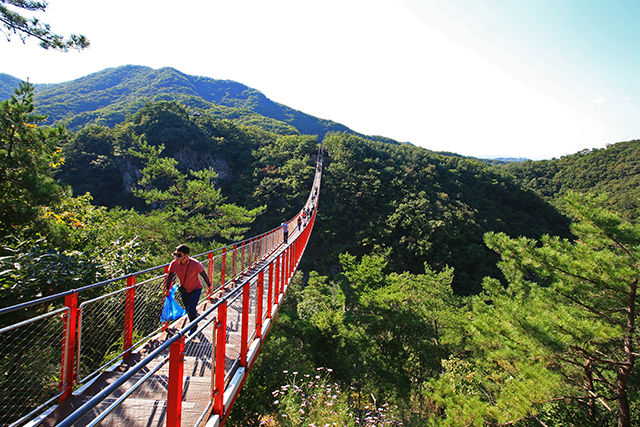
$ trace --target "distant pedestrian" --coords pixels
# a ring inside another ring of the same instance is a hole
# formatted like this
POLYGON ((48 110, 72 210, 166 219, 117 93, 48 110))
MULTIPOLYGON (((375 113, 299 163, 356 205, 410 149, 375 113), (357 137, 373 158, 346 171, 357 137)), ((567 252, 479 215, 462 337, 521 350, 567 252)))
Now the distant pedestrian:
POLYGON ((301 231, 302 221, 301 215, 298 215, 297 221, 298 229, 299 233, 301 231))
POLYGON ((288 242, 288 236, 289 232, 288 228, 288 224, 286 221, 281 224, 281 225, 283 233, 283 241, 286 245, 288 242))

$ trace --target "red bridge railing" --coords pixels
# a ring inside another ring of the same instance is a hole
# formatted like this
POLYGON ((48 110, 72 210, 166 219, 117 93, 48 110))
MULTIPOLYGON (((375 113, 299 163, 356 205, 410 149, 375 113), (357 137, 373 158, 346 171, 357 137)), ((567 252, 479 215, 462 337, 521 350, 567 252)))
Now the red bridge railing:
POLYGON ((216 301, 202 301, 206 308, 197 319, 176 332, 122 375, 74 411, 57 417, 50 416, 74 393, 91 385, 96 379, 147 344, 162 331, 167 331, 169 325, 160 321, 162 292, 167 264, 79 289, 0 310, 0 322, 3 315, 64 299, 64 307, 0 329, 0 370, 5 373, 0 386, 0 425, 15 426, 42 421, 47 425, 69 426, 78 423, 84 425, 137 425, 135 420, 126 418, 127 399, 144 389, 154 389, 165 403, 162 418, 168 426, 197 425, 206 420, 210 426, 222 425, 267 335, 305 250, 315 221, 322 170, 322 156, 319 150, 316 173, 311 191, 303 209, 290 221, 290 236, 287 244, 283 244, 282 230, 277 228, 258 236, 196 256, 202 263, 214 283, 219 283, 216 301), (206 392, 196 401, 205 401, 194 420, 182 414, 186 390, 184 374, 185 345, 195 346, 194 337, 199 333, 210 334, 202 342, 209 343, 206 392), (79 301, 99 289, 103 295, 79 301), (199 331, 190 338, 185 335, 195 325, 199 331), (304 226, 298 227, 298 216, 305 214, 304 226), (161 376, 165 385, 150 385, 161 376), (238 318, 229 319, 229 312, 238 318))

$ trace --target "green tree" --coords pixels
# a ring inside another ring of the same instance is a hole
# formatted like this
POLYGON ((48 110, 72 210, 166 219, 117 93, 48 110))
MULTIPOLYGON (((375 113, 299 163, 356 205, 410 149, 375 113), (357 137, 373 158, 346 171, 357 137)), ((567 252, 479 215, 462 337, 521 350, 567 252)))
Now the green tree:
POLYGON ((501 233, 486 234, 486 244, 502 256, 500 267, 509 283, 506 288, 496 280, 485 280, 485 293, 474 300, 469 331, 474 366, 457 365, 457 372, 462 368, 466 375, 456 375, 452 368, 434 388, 437 402, 443 409, 444 419, 452 421, 448 425, 502 425, 532 418, 555 425, 570 422, 580 425, 605 426, 615 422, 620 427, 639 424, 638 396, 631 384, 637 384, 638 374, 635 364, 639 334, 637 329, 640 226, 628 223, 602 207, 606 199, 568 193, 567 208, 577 220, 572 227, 576 240, 545 236, 540 242, 527 238, 513 239, 501 233), (456 396, 456 389, 449 386, 449 394, 443 392, 455 377, 474 379, 466 383, 470 390, 463 399, 456 396))
POLYGON ((5 236, 15 232, 37 219, 41 212, 41 207, 48 205, 60 199, 62 192, 52 177, 53 170, 63 162, 59 145, 67 136, 63 126, 45 129, 37 125, 47 118, 34 113, 34 86, 28 83, 22 82, 11 98, 0 103, 0 192, 3 196, 3 202, 0 206, 0 233, 5 236))
POLYGON ((460 335, 453 322, 458 316, 459 301, 453 294, 451 286, 453 272, 450 268, 436 274, 425 265, 425 273, 416 275, 408 273, 384 273, 386 262, 382 256, 364 256, 359 260, 351 254, 341 254, 343 272, 332 281, 311 272, 307 286, 299 292, 297 311, 302 323, 309 322, 315 329, 305 331, 309 335, 302 340, 312 345, 316 365, 331 366, 340 379, 363 391, 363 395, 373 394, 379 399, 388 399, 399 395, 404 399, 439 371, 441 358, 445 357, 460 335))
POLYGON ((85 36, 72 34, 67 38, 52 32, 49 24, 40 22, 36 17, 30 19, 26 18, 22 15, 22 11, 45 11, 48 5, 45 1, 22 0, 3 0, 0 4, 0 22, 4 28, 0 30, 10 42, 12 34, 17 34, 23 42, 29 37, 34 37, 39 40, 40 46, 45 49, 52 49, 66 52, 70 49, 74 49, 81 50, 89 46, 89 41, 85 36))
POLYGON ((248 225, 263 211, 264 206, 249 210, 233 204, 225 204, 220 190, 215 188, 214 181, 217 175, 212 168, 184 173, 177 169, 178 162, 172 158, 159 157, 165 146, 153 147, 145 141, 140 141, 137 149, 129 150, 130 155, 144 159, 145 165, 141 172, 142 176, 138 183, 139 188, 133 189, 134 195, 141 198, 155 209, 144 215, 137 215, 130 211, 132 221, 138 221, 138 229, 149 239, 159 241, 165 252, 181 242, 193 241, 197 239, 220 237, 230 240, 239 240, 248 229, 248 225))

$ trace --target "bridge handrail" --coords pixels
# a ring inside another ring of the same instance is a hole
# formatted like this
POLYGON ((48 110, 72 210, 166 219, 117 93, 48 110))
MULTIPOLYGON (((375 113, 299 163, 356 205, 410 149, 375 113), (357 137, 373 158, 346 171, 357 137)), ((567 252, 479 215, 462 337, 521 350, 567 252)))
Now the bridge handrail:
MULTIPOLYGON (((230 290, 231 292, 223 297, 218 301, 209 309, 188 325, 183 328, 177 335, 172 337, 166 342, 160 347, 165 350, 178 340, 184 337, 185 333, 193 327, 196 327, 209 314, 214 310, 238 297, 241 292, 247 292, 247 289, 253 289, 252 286, 259 286, 261 298, 268 298, 263 302, 268 302, 266 314, 262 319, 258 319, 256 315, 252 315, 256 323, 253 332, 249 332, 248 339, 250 343, 254 337, 261 338, 264 333, 265 337, 267 332, 258 331, 258 325, 262 325, 263 320, 265 325, 270 325, 272 314, 274 317, 281 300, 288 287, 288 283, 292 278, 300 258, 304 252, 307 245, 311 230, 313 226, 317 210, 317 200, 321 177, 322 167, 322 151, 319 150, 316 165, 316 171, 311 190, 302 210, 297 213, 292 219, 288 221, 291 224, 290 231, 295 230, 296 224, 296 220, 308 206, 313 207, 312 216, 305 225, 305 229, 296 236, 290 239, 288 244, 283 245, 281 238, 281 227, 274 228, 264 233, 221 247, 194 256, 195 258, 208 257, 202 264, 208 263, 209 273, 213 282, 213 272, 217 261, 221 261, 222 268, 217 271, 222 282, 221 289, 231 282, 235 282, 236 278, 244 274, 245 278, 244 282, 239 286, 230 290), (258 265, 263 260, 267 261, 267 257, 271 257, 272 261, 268 264, 269 272, 269 296, 262 294, 262 276, 258 280, 259 275, 266 272, 267 266, 263 266, 260 270, 246 274, 254 265, 258 265), (225 282, 224 266, 232 261, 233 268, 231 278, 225 282), (241 270, 243 270, 236 275, 236 261, 241 261, 242 265, 241 270), (275 289, 271 277, 271 268, 275 266, 274 271, 275 289), (274 290, 274 297, 273 302, 271 299, 272 295, 271 290, 274 290), (278 271, 282 272, 279 280, 278 278, 278 271), (248 261, 247 268, 245 270, 245 261, 248 261), (272 303, 275 311, 271 313, 272 303), (247 257, 245 257, 245 249, 247 249, 247 257), (278 285, 280 279, 283 283, 278 285), (304 238, 297 242, 300 237, 304 238)), ((57 387, 61 392, 25 416, 19 415, 20 420, 14 422, 12 426, 20 423, 27 419, 53 400, 59 397, 61 401, 71 394, 73 382, 80 384, 80 363, 82 335, 82 308, 87 304, 96 302, 102 300, 106 300, 116 294, 123 295, 126 290, 127 296, 126 304, 134 302, 128 300, 129 296, 133 297, 135 289, 152 282, 156 286, 159 280, 166 277, 166 268, 169 264, 164 264, 104 281, 41 298, 31 301, 0 309, 0 315, 30 307, 37 304, 43 304, 60 298, 64 298, 64 304, 61 308, 45 314, 33 317, 30 319, 0 329, 0 333, 6 332, 16 328, 21 335, 20 347, 15 346, 16 349, 26 348, 28 354, 34 352, 27 350, 30 348, 40 348, 43 344, 48 352, 46 360, 50 361, 57 356, 59 362, 62 357, 62 369, 59 381, 57 387), (78 295, 83 292, 102 287, 115 283, 121 281, 126 281, 127 286, 120 289, 95 298, 88 299, 78 306, 78 295), (48 335, 44 336, 45 341, 40 341, 40 335, 36 341, 35 335, 28 335, 26 339, 21 337, 26 333, 34 334, 39 330, 45 330, 45 327, 47 331, 55 329, 54 335, 48 335), (157 271, 159 269, 163 269, 163 274, 157 275, 150 279, 146 279, 139 283, 135 283, 136 277, 157 271), (55 352, 50 352, 52 344, 55 340, 62 341, 62 356, 58 351, 58 357, 55 352), (77 365, 74 370, 73 363, 68 359, 75 359, 74 354, 77 356, 77 365), (29 331, 19 330, 28 324, 29 331), (127 295, 130 291, 131 295, 127 295)), ((135 338, 137 342, 132 344, 131 333, 132 323, 127 324, 125 319, 125 324, 123 352, 116 356, 116 359, 131 352, 135 347, 147 341, 151 335, 141 338, 139 334, 135 338), (127 340, 127 328, 129 328, 128 344, 126 344, 127 340)), ((32 368, 40 369, 40 365, 30 365, 33 360, 43 355, 33 355, 28 357, 19 356, 20 363, 26 366, 32 366, 28 372, 34 372, 36 377, 39 373, 32 368)), ((129 378, 149 363, 154 357, 150 354, 142 361, 130 370, 131 374, 126 376, 127 380, 129 378), (141 364, 145 359, 148 362, 141 364)), ((125 312, 95 312, 95 307, 88 313, 112 315, 117 323, 116 317, 123 315, 127 316, 125 312)), ((90 378, 96 374, 101 372, 105 367, 113 365, 112 361, 107 363, 89 374, 86 378, 90 378)), ((136 332, 142 332, 142 335, 149 332, 143 332, 138 323, 139 320, 135 320, 136 324, 136 332)), ((235 365, 241 359, 236 359, 229 372, 234 372, 232 371, 242 364, 235 365)), ((245 334, 244 341, 244 357, 246 360, 247 342, 247 338, 245 334)), ((197 329, 201 330, 215 319, 207 321, 197 329)), ((12 407, 0 404, 0 412, 12 407)), ((89 324, 89 331, 87 336, 91 337, 91 324, 89 324)), ((152 314, 146 313, 146 318, 155 316, 152 314)), ((150 291, 153 292, 156 288, 150 285, 150 291)), ((227 379, 224 374, 225 370, 223 365, 223 375, 225 382, 227 379)), ((116 301, 110 305, 117 305, 120 301, 116 301)), ((258 313, 263 309, 258 305, 258 313)), ((152 354, 157 356, 157 348, 152 354)), ((243 296, 243 305, 246 298, 247 297, 243 296)), ((118 383, 126 382, 126 378, 118 383)), ((111 352, 108 357, 114 357, 111 352)), ((89 353, 89 357, 96 352, 89 353)), ((227 392, 225 388, 224 393, 226 397, 227 392)), ((243 357, 240 353, 237 358, 243 357)), ((257 304, 263 304, 260 302, 253 302, 257 304)), ((136 293, 136 301, 139 299, 136 293)), ((138 314, 138 308, 134 308, 138 314)), ((129 322, 135 322, 131 318, 129 322)), ((102 363, 106 360, 106 354, 102 363)), ((106 390, 99 394, 103 395, 106 390)), ((145 324, 143 329, 149 325, 145 324)), ((87 348, 91 349, 90 344, 87 348)))
MULTIPOLYGON (((131 277, 143 275, 152 271, 167 267, 170 263, 166 263, 139 271, 103 281, 90 285, 65 291, 52 295, 0 309, 0 315, 21 309, 52 301, 56 299, 65 297, 72 294, 84 292, 121 281, 125 281, 131 277)), ((268 231, 255 236, 193 256, 195 258, 202 257, 207 255, 213 253, 238 246, 257 238, 264 236, 270 233, 277 232, 280 227, 276 227, 268 231)))
MULTIPOLYGON (((245 287, 258 277, 267 267, 265 266, 246 277, 242 285, 237 287, 221 298, 195 319, 180 330, 131 368, 119 378, 106 388, 102 390, 59 423, 56 427, 67 427, 71 426, 122 386, 136 374, 143 370, 149 363, 171 348, 177 342, 185 337, 192 328, 196 327, 224 303, 238 298, 242 293, 245 287)), ((101 421, 118 407, 135 389, 141 385, 152 372, 149 372, 113 403, 92 422, 88 427, 95 425, 101 421)), ((216 321, 216 317, 211 317, 198 329, 202 329, 209 324, 216 321)), ((286 251, 286 246, 281 246, 274 255, 278 256, 286 251)), ((303 253, 309 240, 304 242, 303 253)), ((313 214, 314 220, 317 211, 315 208, 313 214)), ((313 227, 314 221, 310 221, 309 226, 313 227)), ((162 363, 166 363, 166 359, 162 363)))

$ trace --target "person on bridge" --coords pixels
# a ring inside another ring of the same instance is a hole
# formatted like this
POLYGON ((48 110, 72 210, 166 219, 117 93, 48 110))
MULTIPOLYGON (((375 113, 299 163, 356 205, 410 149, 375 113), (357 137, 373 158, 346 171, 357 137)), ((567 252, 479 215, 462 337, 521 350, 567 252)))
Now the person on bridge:
POLYGON ((281 224, 281 225, 283 233, 283 241, 286 245, 288 241, 288 236, 289 232, 288 228, 288 224, 286 221, 281 224))
MULTIPOLYGON (((213 291, 211 282, 202 264, 194 258, 189 257, 189 246, 182 244, 176 248, 174 255, 174 260, 170 263, 167 276, 164 295, 167 296, 172 285, 173 279, 177 274, 180 284, 179 289, 184 307, 187 310, 190 321, 194 320, 198 317, 197 306, 202 290, 202 284, 198 275, 201 276, 207 285, 207 297, 211 296, 213 291)), ((196 328, 194 327, 189 333, 194 333, 196 328)))

